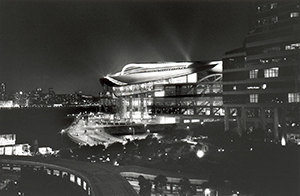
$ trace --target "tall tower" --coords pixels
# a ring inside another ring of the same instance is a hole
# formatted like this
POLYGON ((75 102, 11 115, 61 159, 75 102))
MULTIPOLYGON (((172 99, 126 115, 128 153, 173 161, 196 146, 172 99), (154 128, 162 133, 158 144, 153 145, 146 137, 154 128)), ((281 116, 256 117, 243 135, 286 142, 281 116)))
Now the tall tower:
POLYGON ((245 132, 248 133, 258 130, 266 136, 272 136, 280 140, 282 136, 286 137, 287 130, 291 130, 292 126, 299 125, 300 97, 299 81, 300 75, 300 0, 294 1, 280 1, 276 2, 272 1, 260 2, 255 6, 255 16, 253 19, 253 26, 245 39, 243 47, 229 52, 225 53, 223 60, 224 64, 224 73, 223 78, 224 84, 224 104, 226 116, 225 121, 225 129, 230 130, 235 128, 241 134, 245 132), (232 127, 229 126, 235 123, 232 127))

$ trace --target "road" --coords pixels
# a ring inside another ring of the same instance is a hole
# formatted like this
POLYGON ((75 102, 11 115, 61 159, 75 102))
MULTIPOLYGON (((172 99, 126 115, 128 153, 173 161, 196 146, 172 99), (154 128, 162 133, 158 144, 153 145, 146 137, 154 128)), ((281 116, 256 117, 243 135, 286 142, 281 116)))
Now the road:
POLYGON ((81 145, 87 145, 91 146, 98 145, 103 145, 107 146, 110 144, 117 142, 124 143, 125 141, 126 140, 111 135, 106 132, 105 133, 104 126, 91 119, 87 123, 84 119, 79 119, 74 123, 66 130, 69 137, 75 142, 81 145))

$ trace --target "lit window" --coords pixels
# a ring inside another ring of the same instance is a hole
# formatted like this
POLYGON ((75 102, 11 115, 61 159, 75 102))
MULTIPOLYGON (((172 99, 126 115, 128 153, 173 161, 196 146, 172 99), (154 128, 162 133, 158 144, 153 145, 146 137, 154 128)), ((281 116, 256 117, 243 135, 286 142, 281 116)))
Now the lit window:
POLYGON ((288 102, 291 103, 300 102, 300 93, 288 93, 288 102))
POLYGON ((81 185, 81 178, 77 177, 77 183, 80 187, 81 185))
POLYGON ((264 64, 269 63, 269 59, 260 59, 260 63, 264 64))
POLYGON ((269 19, 265 18, 263 19, 262 20, 262 25, 264 25, 268 24, 268 20, 269 19))
POLYGON ((259 13, 261 11, 261 7, 257 7, 257 12, 259 13))
POLYGON ((297 17, 299 17, 299 12, 293 12, 291 13, 290 14, 291 19, 292 18, 297 17))
POLYGON ((277 23, 278 21, 278 17, 276 16, 272 17, 271 18, 271 23, 277 23))
POLYGON ((258 103, 258 94, 250 94, 250 103, 258 103))
POLYGON ((70 180, 71 182, 75 182, 75 176, 72 174, 70 174, 70 180))
POLYGON ((194 110, 192 109, 187 109, 184 113, 184 115, 194 115, 194 110))
POLYGON ((188 81, 188 83, 196 83, 197 81, 197 73, 193 73, 193 74, 188 75, 187 79, 188 81))
POLYGON ((249 75, 250 79, 252 79, 257 78, 258 74, 258 69, 254 69, 256 70, 250 70, 249 75))
POLYGON ((272 59, 272 62, 277 63, 281 61, 281 58, 275 58, 277 59, 272 59))
POLYGON ((85 181, 83 181, 83 189, 86 190, 87 186, 85 185, 87 185, 85 181))
POLYGON ((158 92, 154 92, 154 96, 157 97, 164 97, 165 95, 165 91, 156 91, 158 92))
POLYGON ((247 88, 248 90, 259 89, 261 87, 257 86, 248 86, 247 88))
POLYGON ((260 26, 261 25, 261 21, 259 20, 257 20, 257 26, 260 26))
POLYGON ((264 76, 265 78, 278 77, 278 72, 279 68, 272 68, 268 69, 265 69, 264 72, 264 76))
POLYGON ((277 7, 277 3, 271 3, 270 5, 270 9, 275 9, 277 7))
POLYGON ((187 82, 187 77, 186 76, 182 76, 180 77, 176 77, 171 79, 170 83, 172 84, 185 83, 187 82))

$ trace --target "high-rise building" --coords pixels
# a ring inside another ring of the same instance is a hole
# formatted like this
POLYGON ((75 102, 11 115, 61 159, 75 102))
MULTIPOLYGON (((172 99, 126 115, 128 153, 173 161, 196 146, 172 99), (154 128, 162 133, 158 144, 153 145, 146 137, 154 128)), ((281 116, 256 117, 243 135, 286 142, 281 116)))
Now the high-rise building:
POLYGON ((223 74, 223 95, 225 114, 225 130, 236 130, 239 134, 255 132, 259 132, 271 137, 278 139, 290 137, 291 140, 299 137, 300 109, 300 23, 300 0, 293 1, 267 1, 264 3, 260 1, 255 5, 256 9, 252 27, 250 32, 246 36, 244 43, 242 47, 225 53, 223 60, 224 67, 223 74))

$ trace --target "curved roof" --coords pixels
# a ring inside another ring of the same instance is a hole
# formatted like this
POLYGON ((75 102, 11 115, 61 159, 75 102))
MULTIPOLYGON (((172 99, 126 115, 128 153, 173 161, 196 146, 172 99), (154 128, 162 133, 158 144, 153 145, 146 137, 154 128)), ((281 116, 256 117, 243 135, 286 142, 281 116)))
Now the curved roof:
POLYGON ((148 82, 153 81, 178 77, 186 75, 203 71, 208 71, 220 73, 222 72, 222 61, 198 61, 194 62, 168 62, 146 63, 134 63, 128 64, 123 67, 121 71, 114 74, 110 74, 100 79, 100 82, 110 86, 121 86, 131 84, 135 84, 148 82))

